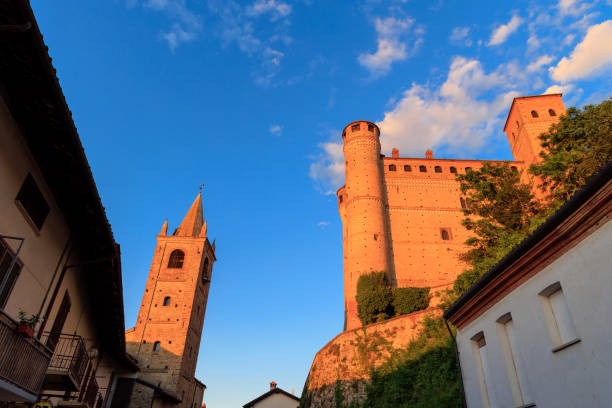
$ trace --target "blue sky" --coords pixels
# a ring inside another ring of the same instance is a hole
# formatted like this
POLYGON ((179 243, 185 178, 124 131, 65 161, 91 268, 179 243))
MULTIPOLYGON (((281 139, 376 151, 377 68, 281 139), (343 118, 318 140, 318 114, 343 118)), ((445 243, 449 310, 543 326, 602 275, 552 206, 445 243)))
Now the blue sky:
POLYGON ((314 353, 342 329, 343 314, 341 225, 333 192, 344 182, 340 130, 350 121, 367 118, 381 125, 384 154, 397 146, 402 156, 422 156, 428 147, 441 157, 510 159, 502 126, 513 96, 562 91, 567 106, 598 103, 612 94, 612 2, 608 0, 512 1, 421 1, 213 0, 31 1, 89 160, 117 240, 122 246, 126 328, 134 324, 158 233, 166 217, 175 229, 194 199, 202 182, 206 183, 204 203, 210 238, 216 238, 218 259, 214 271, 196 376, 209 386, 204 399, 209 408, 241 406, 267 390, 269 380, 300 395, 314 353))

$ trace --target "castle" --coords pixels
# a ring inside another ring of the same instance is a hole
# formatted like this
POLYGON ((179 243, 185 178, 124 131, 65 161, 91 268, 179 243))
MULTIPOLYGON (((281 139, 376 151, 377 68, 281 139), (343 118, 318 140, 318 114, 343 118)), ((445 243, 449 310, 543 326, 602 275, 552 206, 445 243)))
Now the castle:
POLYGON ((125 386, 130 388, 129 407, 171 406, 178 408, 201 407, 205 385, 195 378, 195 372, 213 266, 215 259, 215 243, 211 244, 207 237, 207 225, 203 217, 201 192, 196 198, 179 227, 171 235, 167 235, 168 223, 164 223, 158 236, 150 271, 136 324, 125 333, 127 352, 137 360, 139 368, 136 381, 125 379, 125 386))
MULTIPOLYGON (((391 158, 380 154, 380 130, 375 124, 367 121, 355 121, 346 126, 342 133, 346 182, 337 192, 339 211, 343 226, 344 288, 345 331, 362 326, 357 313, 356 291, 359 277, 372 271, 386 271, 393 287, 419 287, 442 288, 450 286, 466 266, 457 257, 466 250, 465 242, 470 233, 460 224, 464 216, 462 211, 467 205, 455 176, 483 166, 484 160, 437 159, 429 149, 425 158, 401 158, 397 149, 393 149, 391 158)), ((515 160, 495 163, 507 163, 518 170, 524 170, 539 160, 541 148, 538 136, 549 128, 566 111, 560 94, 518 97, 513 100, 504 128, 515 160)), ((526 170, 522 177, 528 177, 526 170)))

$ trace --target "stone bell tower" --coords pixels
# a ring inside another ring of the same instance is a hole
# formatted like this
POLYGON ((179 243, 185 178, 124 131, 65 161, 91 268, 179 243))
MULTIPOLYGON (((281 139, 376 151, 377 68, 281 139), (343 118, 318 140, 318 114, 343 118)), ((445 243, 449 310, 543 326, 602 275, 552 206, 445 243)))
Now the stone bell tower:
POLYGON ((143 390, 131 390, 130 407, 151 407, 152 399, 161 400, 154 405, 191 408, 201 406, 204 386, 194 377, 206 308, 216 248, 207 238, 207 225, 203 218, 202 197, 200 192, 179 227, 171 235, 167 234, 168 224, 166 220, 157 238, 157 242, 137 321, 134 327, 126 331, 127 352, 137 360, 140 370, 137 374, 139 384, 146 384, 143 390), (146 398, 135 394, 151 395, 146 398))

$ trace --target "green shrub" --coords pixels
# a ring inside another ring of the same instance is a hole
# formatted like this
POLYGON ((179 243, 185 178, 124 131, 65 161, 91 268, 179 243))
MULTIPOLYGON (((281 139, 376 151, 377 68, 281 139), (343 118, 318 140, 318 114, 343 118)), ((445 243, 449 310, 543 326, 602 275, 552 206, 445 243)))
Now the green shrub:
POLYGON ((392 303, 395 315, 400 315, 407 314, 426 309, 429 305, 430 297, 430 288, 426 287, 422 288, 414 287, 406 287, 404 288, 397 288, 393 289, 393 299, 392 303))
POLYGON ((380 272, 374 272, 360 276, 357 286, 357 294, 356 298, 358 305, 358 315, 363 325, 366 325, 387 319, 393 315, 392 299, 393 299, 392 291, 387 278, 386 272, 382 271, 380 272))

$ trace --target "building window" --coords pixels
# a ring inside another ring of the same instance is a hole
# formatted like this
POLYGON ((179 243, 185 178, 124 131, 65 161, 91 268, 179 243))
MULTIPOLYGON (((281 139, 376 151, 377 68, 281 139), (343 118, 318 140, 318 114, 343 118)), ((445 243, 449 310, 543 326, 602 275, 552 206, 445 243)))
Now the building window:
POLYGON ((511 170, 516 173, 518 172, 518 170, 516 166, 511 166, 511 170))
POLYGON ((410 165, 404 165, 404 171, 407 172, 411 172, 412 170, 410 165))
POLYGON ((465 170, 466 173, 470 172, 472 169, 471 167, 466 167, 465 170))
POLYGON ((50 210, 49 206, 35 182, 31 174, 28 174, 15 199, 16 201, 25 212, 36 228, 36 229, 40 231, 47 217, 50 210))
POLYGON ((161 342, 157 341, 155 342, 154 342, 153 346, 153 350, 154 352, 158 352, 160 349, 160 343, 161 342))
POLYGON ((0 284, 6 279, 4 287, 0 289, 0 309, 4 308, 12 290, 16 282, 23 265, 19 259, 16 259, 13 267, 11 271, 8 270, 14 258, 14 254, 10 249, 4 240, 0 239, 0 284))
POLYGON ((450 173, 456 174, 457 172, 457 171, 456 167, 452 167, 452 165, 449 170, 450 170, 450 173))
POLYGON ((504 357, 506 368, 511 387, 514 402, 514 406, 525 406, 531 404, 533 400, 530 394, 528 381, 518 351, 518 346, 515 329, 513 323, 512 317, 510 313, 506 313, 497 320, 502 352, 504 357))
POLYGON ((539 117, 538 113, 534 110, 531 111, 531 115, 533 118, 537 118, 539 117))
POLYGON ((548 111, 550 116, 556 116, 556 112, 552 109, 549 109, 548 111))
POLYGON ((435 173, 442 173, 442 169, 441 166, 435 166, 435 173))
POLYGON ((569 307, 560 283, 556 282, 539 293, 541 299, 550 336, 554 347, 553 352, 559 351, 567 347, 580 341, 570 313, 569 307))
POLYGON ((354 131, 359 131, 360 129, 360 124, 355 124, 351 126, 351 130, 354 131))
POLYGON ((57 345, 69 312, 71 308, 71 300, 67 290, 63 298, 55 318, 53 325, 46 341, 46 345, 50 350, 54 351, 57 345))
POLYGON ((164 299, 163 304, 163 306, 169 306, 170 304, 171 298, 168 296, 167 295, 164 299))
POLYGON ((489 397, 488 387, 487 384, 491 377, 489 368, 486 345, 486 341, 483 332, 481 331, 471 338, 473 351, 479 384, 481 399, 481 406, 485 408, 491 408, 489 397))
POLYGON ((369 131, 373 132, 374 130, 374 126, 372 124, 368 124, 368 131, 369 131))
POLYGON ((168 264, 168 268, 174 268, 179 269, 183 267, 184 260, 184 256, 185 256, 184 252, 178 249, 172 251, 168 264))
POLYGON ((339 203, 342 203, 343 201, 343 197, 341 194, 339 197, 339 203))
POLYGON ((202 275, 202 279, 203 283, 206 283, 209 279, 209 260, 207 256, 204 261, 203 271, 202 275))
POLYGON ((426 166, 424 165, 420 165, 419 167, 419 171, 422 172, 427 172, 426 166))
POLYGON ((392 164, 388 166, 389 170, 390 171, 396 171, 396 165, 392 164))
POLYGON ((462 197, 460 197, 460 204, 462 209, 467 209, 466 200, 462 197))
POLYGON ((442 240, 450 240, 450 230, 447 228, 441 228, 440 231, 442 240))

